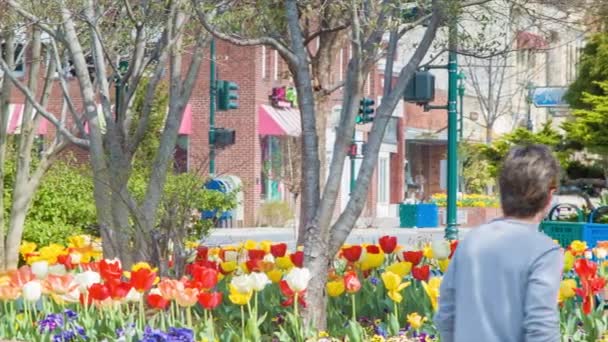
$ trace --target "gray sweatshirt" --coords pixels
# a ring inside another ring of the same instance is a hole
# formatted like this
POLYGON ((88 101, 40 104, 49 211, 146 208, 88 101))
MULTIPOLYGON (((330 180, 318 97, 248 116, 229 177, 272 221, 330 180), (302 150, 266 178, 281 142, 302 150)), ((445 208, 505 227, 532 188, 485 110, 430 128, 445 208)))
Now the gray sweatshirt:
POLYGON ((496 220, 472 230, 459 244, 442 282, 440 290, 439 308, 434 320, 439 330, 442 342, 560 342, 560 331, 557 301, 563 265, 563 256, 559 246, 548 237, 537 231, 539 226, 510 220, 496 220))

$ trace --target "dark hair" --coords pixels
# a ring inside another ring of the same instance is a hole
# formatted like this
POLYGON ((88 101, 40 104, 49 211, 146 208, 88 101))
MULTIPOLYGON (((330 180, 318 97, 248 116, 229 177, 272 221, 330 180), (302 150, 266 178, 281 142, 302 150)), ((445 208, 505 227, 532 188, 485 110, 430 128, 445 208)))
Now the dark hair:
POLYGON ((548 204, 551 190, 556 190, 558 186, 560 169, 559 164, 548 147, 543 145, 529 145, 531 146, 515 147, 510 150, 503 163, 499 178, 499 184, 502 210, 505 216, 524 218, 532 217, 542 211, 548 204))

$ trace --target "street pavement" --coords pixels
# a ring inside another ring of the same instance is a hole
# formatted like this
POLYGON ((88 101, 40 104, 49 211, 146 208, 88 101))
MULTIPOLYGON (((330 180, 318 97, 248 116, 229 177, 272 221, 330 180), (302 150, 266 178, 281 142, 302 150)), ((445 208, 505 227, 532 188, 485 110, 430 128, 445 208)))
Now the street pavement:
MULTIPOLYGON (((400 245, 409 248, 417 248, 424 244, 438 239, 442 239, 444 235, 444 228, 369 228, 367 229, 354 229, 346 241, 346 244, 376 243, 381 236, 387 235, 396 236, 400 245)), ((286 242, 291 249, 295 248, 295 233, 293 228, 219 228, 212 230, 210 235, 202 242, 206 245, 211 246, 220 246, 237 244, 244 241, 249 240, 259 241, 268 240, 275 242, 286 242)), ((471 228, 460 228, 460 238, 464 237, 471 228)))

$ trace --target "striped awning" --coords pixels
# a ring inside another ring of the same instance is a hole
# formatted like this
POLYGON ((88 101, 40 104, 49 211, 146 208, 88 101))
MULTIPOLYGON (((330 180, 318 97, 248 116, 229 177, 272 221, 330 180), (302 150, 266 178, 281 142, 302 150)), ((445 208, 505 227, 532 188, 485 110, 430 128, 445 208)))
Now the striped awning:
POLYGON ((259 108, 259 127, 258 132, 260 135, 281 136, 301 136, 301 124, 299 111, 291 108, 278 108, 268 105, 261 105, 259 108))
MULTIPOLYGON (((20 134, 23 118, 24 108, 24 104, 9 104, 9 112, 7 132, 9 134, 20 134)), ((45 118, 41 118, 37 130, 37 135, 46 135, 48 132, 48 126, 51 124, 45 118)), ((37 110, 33 109, 34 116, 37 110)))

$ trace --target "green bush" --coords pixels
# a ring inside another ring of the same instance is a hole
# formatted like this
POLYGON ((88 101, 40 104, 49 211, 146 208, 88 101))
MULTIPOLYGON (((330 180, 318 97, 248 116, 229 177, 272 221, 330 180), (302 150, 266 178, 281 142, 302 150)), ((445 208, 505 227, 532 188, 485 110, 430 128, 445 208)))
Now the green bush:
POLYGON ((260 212, 260 225, 265 226, 282 227, 289 220, 293 218, 293 212, 288 203, 281 201, 269 201, 261 205, 260 212))
POLYGON ((23 239, 41 245, 52 243, 59 243, 63 244, 68 236, 84 232, 89 227, 96 223, 96 214, 93 191, 92 177, 86 168, 74 166, 66 162, 57 162, 44 177, 38 190, 35 195, 26 219, 23 239))

